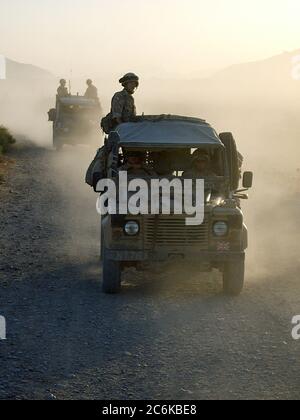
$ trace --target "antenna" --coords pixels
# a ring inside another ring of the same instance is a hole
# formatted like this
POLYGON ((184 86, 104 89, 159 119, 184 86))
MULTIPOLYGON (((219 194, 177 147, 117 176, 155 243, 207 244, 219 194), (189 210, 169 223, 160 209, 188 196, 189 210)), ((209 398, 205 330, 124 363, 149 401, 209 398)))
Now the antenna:
POLYGON ((71 97, 72 94, 71 92, 72 88, 71 84, 72 74, 72 68, 70 71, 69 87, 69 93, 71 97))

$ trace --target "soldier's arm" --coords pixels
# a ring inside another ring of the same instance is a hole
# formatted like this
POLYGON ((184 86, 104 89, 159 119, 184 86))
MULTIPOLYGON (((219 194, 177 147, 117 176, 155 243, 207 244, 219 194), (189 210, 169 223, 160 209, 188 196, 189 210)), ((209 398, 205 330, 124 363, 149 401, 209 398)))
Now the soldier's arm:
POLYGON ((114 96, 112 100, 112 118, 118 122, 120 124, 122 121, 123 110, 125 105, 125 98, 122 96, 117 94, 117 95, 114 96))

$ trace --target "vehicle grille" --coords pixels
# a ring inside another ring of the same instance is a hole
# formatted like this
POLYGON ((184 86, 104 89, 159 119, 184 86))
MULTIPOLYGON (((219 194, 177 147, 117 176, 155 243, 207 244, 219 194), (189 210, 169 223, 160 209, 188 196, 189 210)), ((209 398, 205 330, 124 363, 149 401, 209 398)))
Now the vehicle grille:
POLYGON ((202 225, 196 226, 187 226, 185 223, 185 218, 172 216, 159 216, 156 218, 153 216, 145 219, 144 228, 145 232, 145 244, 147 248, 154 248, 157 246, 192 246, 197 245, 198 249, 207 249, 209 240, 209 225, 207 220, 202 225))

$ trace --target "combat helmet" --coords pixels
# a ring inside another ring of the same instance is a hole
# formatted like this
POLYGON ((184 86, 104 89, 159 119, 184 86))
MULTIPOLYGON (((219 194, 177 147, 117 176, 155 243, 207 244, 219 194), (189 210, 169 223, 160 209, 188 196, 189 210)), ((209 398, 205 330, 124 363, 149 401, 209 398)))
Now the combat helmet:
POLYGON ((194 163, 198 161, 208 162, 210 161, 210 157, 208 153, 206 151, 197 149, 199 150, 197 150, 195 151, 192 156, 192 163, 194 163))
POLYGON ((119 81, 123 86, 127 84, 129 82, 136 82, 137 86, 139 85, 139 78, 136 74, 132 73, 128 73, 124 75, 119 81))

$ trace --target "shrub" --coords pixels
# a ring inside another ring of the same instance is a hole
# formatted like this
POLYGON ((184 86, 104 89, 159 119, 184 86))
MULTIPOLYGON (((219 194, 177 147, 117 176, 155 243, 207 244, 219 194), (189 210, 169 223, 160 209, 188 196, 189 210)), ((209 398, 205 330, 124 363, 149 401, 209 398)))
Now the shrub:
POLYGON ((2 153, 6 153, 11 145, 15 143, 15 139, 14 138, 11 134, 8 129, 2 126, 0 126, 0 154, 2 153))

